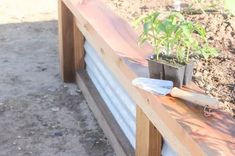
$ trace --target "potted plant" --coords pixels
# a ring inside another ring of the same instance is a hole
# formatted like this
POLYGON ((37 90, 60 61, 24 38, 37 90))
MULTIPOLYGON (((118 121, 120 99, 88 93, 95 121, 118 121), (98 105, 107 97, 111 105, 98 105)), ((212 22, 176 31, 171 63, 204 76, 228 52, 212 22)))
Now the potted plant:
POLYGON ((192 22, 185 19, 181 13, 177 12, 172 12, 165 14, 161 14, 157 12, 154 12, 140 17, 135 21, 135 25, 138 26, 143 24, 143 30, 139 38, 139 44, 141 45, 147 41, 152 44, 154 54, 147 58, 148 61, 150 77, 153 78, 172 80, 175 86, 180 87, 184 84, 185 86, 190 82, 192 78, 193 68, 193 63, 191 58, 198 56, 202 56, 206 58, 217 55, 218 53, 214 48, 210 47, 206 39, 206 31, 200 24, 196 24, 192 22))

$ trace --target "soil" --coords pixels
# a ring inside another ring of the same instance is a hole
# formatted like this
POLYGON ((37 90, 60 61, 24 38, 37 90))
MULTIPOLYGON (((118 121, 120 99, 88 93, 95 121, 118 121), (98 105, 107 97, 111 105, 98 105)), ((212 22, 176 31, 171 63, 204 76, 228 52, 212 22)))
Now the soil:
POLYGON ((176 67, 181 67, 187 64, 188 63, 181 63, 177 60, 175 56, 169 56, 163 55, 159 55, 159 57, 158 61, 156 57, 158 57, 154 54, 150 56, 150 59, 160 63, 169 65, 170 66, 174 67, 178 68, 176 67))
POLYGON ((105 137, 96 120, 90 110, 79 88, 74 84, 64 84, 61 79, 59 74, 57 21, 57 1, 39 0, 23 0, 19 1, 11 0, 0 0, 0 68, 1 66, 0 75, 0 156, 83 156, 110 156, 114 155, 114 151, 105 137))
MULTIPOLYGON (((221 102, 221 107, 233 115, 235 114, 235 48, 235 17, 227 14, 221 6, 223 5, 217 5, 216 9, 212 9, 213 11, 208 12, 205 14, 200 14, 186 15, 187 18, 200 23, 204 25, 206 29, 207 33, 207 37, 211 45, 217 48, 220 52, 218 57, 206 60, 202 59, 196 62, 196 66, 194 70, 193 81, 201 88, 205 90, 207 94, 216 98, 221 102)), ((127 1, 123 0, 104 0, 105 3, 110 7, 119 15, 131 24, 138 17, 151 11, 165 11, 172 7, 173 4, 171 0, 164 1, 150 0, 131 0, 127 1)), ((191 5, 186 1, 184 4, 186 6, 191 5)), ((207 8, 206 4, 203 8, 207 8)), ((197 10, 199 8, 194 8, 197 10)))

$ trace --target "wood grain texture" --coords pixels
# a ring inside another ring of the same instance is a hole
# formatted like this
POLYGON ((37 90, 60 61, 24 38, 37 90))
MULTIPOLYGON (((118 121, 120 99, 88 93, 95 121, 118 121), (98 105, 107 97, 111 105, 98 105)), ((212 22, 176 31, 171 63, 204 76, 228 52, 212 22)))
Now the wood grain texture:
POLYGON ((173 87, 170 93, 171 96, 174 97, 179 98, 186 101, 193 103, 196 105, 199 105, 203 107, 208 106, 210 108, 215 109, 219 109, 219 101, 214 98, 212 98, 209 96, 202 94, 200 94, 192 92, 185 91, 176 87, 173 87))
POLYGON ((67 7, 62 0, 58 0, 58 19, 59 47, 59 53, 61 76, 65 83, 66 82, 74 82, 75 80, 75 74, 74 61, 74 57, 73 30, 73 15, 69 9, 67 7))
POLYGON ((161 156, 162 139, 161 135, 150 121, 140 108, 137 105, 136 112, 136 152, 136 156, 161 156))
POLYGON ((81 89, 88 103, 89 107, 92 111, 98 122, 100 126, 103 130, 106 136, 109 140, 111 144, 114 149, 117 156, 134 156, 135 154, 134 148, 133 148, 123 132, 122 131, 112 114, 109 110, 102 98, 98 92, 98 91, 90 79, 88 75, 85 71, 80 71, 80 72, 75 75, 77 75, 76 77, 77 83, 81 89))
MULTIPOLYGON (((73 33, 74 39, 74 55, 75 71, 83 70, 85 68, 84 55, 85 55, 84 48, 84 42, 85 40, 83 35, 78 28, 76 24, 76 22, 74 22, 73 25, 74 26, 73 29, 74 35, 73 33)), ((74 20, 75 21, 76 21, 75 17, 74 20)))
POLYGON ((130 64, 125 63, 124 59, 127 59, 134 64, 138 64, 139 66, 146 67, 145 55, 151 52, 151 50, 148 46, 140 48, 137 44, 137 36, 129 25, 107 8, 98 0, 84 0, 81 2, 78 0, 63 0, 68 7, 73 13, 76 18, 76 23, 79 29, 96 50, 107 66, 111 70, 134 101, 141 109, 171 146, 179 155, 193 155, 197 156, 204 155, 235 155, 235 123, 234 119, 221 112, 215 112, 213 116, 208 118, 204 117, 201 108, 168 96, 162 97, 155 96, 136 88, 131 85, 131 81, 138 76, 137 68, 131 69, 130 64))

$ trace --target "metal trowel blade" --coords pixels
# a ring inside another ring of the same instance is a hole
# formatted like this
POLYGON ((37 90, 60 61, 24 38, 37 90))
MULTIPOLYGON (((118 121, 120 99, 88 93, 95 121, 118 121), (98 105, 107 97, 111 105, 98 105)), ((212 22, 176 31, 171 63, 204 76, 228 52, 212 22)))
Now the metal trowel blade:
POLYGON ((172 81, 164 80, 155 79, 139 77, 137 78, 135 78, 132 82, 133 85, 139 88, 147 91, 157 95, 162 95, 162 96, 166 95, 170 93, 172 88, 173 88, 173 83, 172 81))

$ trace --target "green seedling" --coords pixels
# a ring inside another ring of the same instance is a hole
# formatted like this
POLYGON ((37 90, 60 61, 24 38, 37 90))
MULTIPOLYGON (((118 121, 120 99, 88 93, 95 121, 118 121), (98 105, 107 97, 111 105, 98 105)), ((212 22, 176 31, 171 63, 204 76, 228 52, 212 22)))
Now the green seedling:
POLYGON ((196 24, 190 21, 186 20, 182 14, 178 12, 172 12, 167 15, 160 14, 159 12, 154 12, 149 14, 142 16, 135 20, 134 25, 136 26, 143 25, 143 30, 139 38, 139 44, 141 45, 147 42, 151 43, 153 47, 154 52, 156 55, 156 60, 160 60, 159 56, 165 56, 168 58, 175 58, 177 62, 181 64, 185 64, 189 62, 190 55, 198 55, 202 56, 207 59, 208 58, 217 55, 217 51, 210 47, 209 46, 206 37, 206 32, 204 28, 200 24, 196 24))

